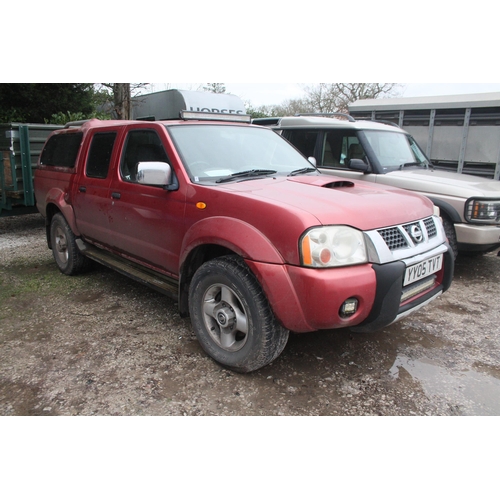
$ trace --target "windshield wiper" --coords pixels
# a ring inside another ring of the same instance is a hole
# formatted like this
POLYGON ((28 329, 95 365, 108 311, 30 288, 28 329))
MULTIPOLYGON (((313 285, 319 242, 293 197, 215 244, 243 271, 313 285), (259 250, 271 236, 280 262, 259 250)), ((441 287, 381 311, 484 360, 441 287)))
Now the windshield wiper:
POLYGON ((298 169, 293 171, 288 175, 290 176, 294 176, 303 174, 311 172, 317 172, 317 169, 313 167, 306 167, 304 168, 298 169))
POLYGON ((218 179, 215 183, 222 183, 240 179, 243 178, 248 178, 276 174, 277 172, 276 170, 260 169, 254 169, 240 172, 218 179))

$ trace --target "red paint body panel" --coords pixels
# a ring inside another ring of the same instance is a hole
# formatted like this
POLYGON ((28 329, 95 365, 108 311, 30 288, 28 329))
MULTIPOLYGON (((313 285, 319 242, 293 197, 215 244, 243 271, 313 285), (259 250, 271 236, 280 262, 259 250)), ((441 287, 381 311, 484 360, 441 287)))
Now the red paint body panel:
POLYGON ((310 332, 315 330, 341 328, 357 325, 368 317, 375 299, 377 284, 371 265, 357 266, 346 268, 316 270, 284 265, 283 266, 247 261, 248 265, 261 282, 277 317, 286 328, 296 332, 310 332), (348 320, 340 317, 339 312, 343 302, 350 298, 357 298, 359 302, 358 312, 348 320))

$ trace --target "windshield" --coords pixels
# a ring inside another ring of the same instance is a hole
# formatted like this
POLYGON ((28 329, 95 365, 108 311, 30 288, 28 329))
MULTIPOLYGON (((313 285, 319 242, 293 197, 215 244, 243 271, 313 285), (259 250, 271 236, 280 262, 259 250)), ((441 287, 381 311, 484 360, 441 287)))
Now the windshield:
POLYGON ((412 167, 428 167, 428 161, 422 151, 412 137, 403 133, 384 131, 375 131, 365 130, 364 133, 376 157, 384 171, 390 171, 412 167))
POLYGON ((193 182, 204 182, 215 183, 242 180, 258 176, 273 175, 289 175, 303 170, 305 174, 309 169, 315 171, 310 163, 296 150, 287 142, 272 130, 253 127, 226 125, 212 125, 203 125, 168 126, 168 130, 176 145, 185 166, 193 182))

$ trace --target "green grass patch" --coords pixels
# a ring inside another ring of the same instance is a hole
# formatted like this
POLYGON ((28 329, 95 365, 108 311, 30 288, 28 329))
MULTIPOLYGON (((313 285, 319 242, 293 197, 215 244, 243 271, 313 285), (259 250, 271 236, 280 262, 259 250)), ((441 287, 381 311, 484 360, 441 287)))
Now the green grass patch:
POLYGON ((0 305, 9 299, 26 297, 32 294, 40 295, 49 294, 56 292, 61 295, 66 295, 76 290, 79 290, 88 285, 90 277, 83 276, 67 276, 61 273, 53 261, 49 261, 35 264, 26 262, 17 261, 0 270, 0 305))

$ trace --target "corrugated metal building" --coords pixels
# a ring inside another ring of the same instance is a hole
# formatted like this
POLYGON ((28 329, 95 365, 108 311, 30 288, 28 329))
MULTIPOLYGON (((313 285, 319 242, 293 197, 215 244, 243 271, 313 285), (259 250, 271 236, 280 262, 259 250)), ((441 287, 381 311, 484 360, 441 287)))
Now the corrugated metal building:
POLYGON ((500 92, 490 93, 410 98, 397 98, 358 100, 349 107, 350 114, 357 119, 393 122, 408 131, 416 140, 438 168, 500 180, 500 92))

